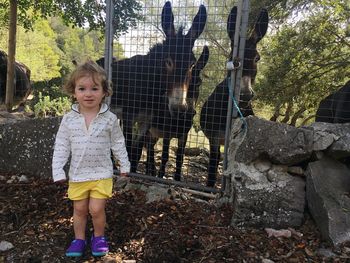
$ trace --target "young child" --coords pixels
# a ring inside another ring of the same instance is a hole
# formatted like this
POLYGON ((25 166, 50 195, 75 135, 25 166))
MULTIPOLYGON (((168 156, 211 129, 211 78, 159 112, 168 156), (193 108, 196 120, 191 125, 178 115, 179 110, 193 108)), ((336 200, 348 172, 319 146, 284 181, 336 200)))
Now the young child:
POLYGON ((112 196, 112 184, 113 166, 111 158, 111 150, 120 163, 120 176, 128 176, 130 165, 125 145, 125 141, 117 119, 116 115, 109 111, 108 106, 103 101, 105 97, 111 95, 112 91, 104 70, 92 61, 88 61, 74 69, 64 88, 66 92, 74 97, 76 104, 72 104, 72 110, 64 115, 57 134, 55 144, 52 165, 54 182, 63 182, 67 179, 63 168, 71 155, 69 171, 68 198, 73 200, 73 222, 75 238, 66 252, 67 257, 78 257, 82 255, 87 244, 85 234, 88 212, 92 216, 94 231, 91 241, 91 248, 93 256, 105 256, 109 250, 105 235, 106 216, 105 211, 106 199, 112 196))

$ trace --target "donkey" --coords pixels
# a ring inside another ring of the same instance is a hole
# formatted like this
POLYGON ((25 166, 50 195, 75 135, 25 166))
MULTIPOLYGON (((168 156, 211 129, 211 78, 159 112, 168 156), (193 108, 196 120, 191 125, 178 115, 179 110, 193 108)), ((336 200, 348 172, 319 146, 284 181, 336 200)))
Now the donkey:
MULTIPOLYGON (((226 78, 218 85, 216 87, 202 107, 200 118, 200 124, 203 131, 209 141, 210 147, 210 151, 208 171, 207 186, 211 187, 215 187, 217 169, 220 157, 220 145, 224 144, 226 122, 228 103, 230 99, 228 87, 229 82, 230 72, 227 72, 226 78)), ((253 115, 254 113, 252 109, 251 101, 253 97, 253 92, 252 88, 257 72, 257 63, 260 59, 259 54, 257 51, 257 43, 263 38, 266 33, 268 25, 268 15, 267 10, 263 9, 260 13, 250 37, 246 40, 244 54, 241 88, 239 107, 243 115, 244 116, 253 115)), ((233 52, 234 40, 237 12, 237 7, 233 7, 228 17, 227 24, 227 29, 228 35, 231 40, 231 51, 230 60, 233 61, 233 52)))
POLYGON ((315 122, 342 123, 350 123, 350 80, 344 86, 337 91, 331 94, 321 101, 318 108, 316 113, 316 117, 315 122))
MULTIPOLYGON (((14 79, 15 77, 14 86, 14 96, 18 101, 19 99, 21 104, 25 103, 25 102, 31 91, 30 76, 31 72, 29 68, 21 62, 15 61, 15 68, 14 79)), ((5 99, 6 90, 7 72, 8 57, 6 53, 0 50, 0 102, 3 102, 5 99)))
POLYGON ((149 128, 143 141, 139 140, 139 143, 143 143, 147 150, 146 174, 156 175, 156 172, 154 156, 154 147, 159 138, 163 138, 162 160, 158 176, 162 178, 165 174, 165 170, 169 157, 169 149, 171 138, 178 138, 178 147, 176 155, 176 171, 174 175, 174 180, 181 181, 181 174, 184 152, 187 140, 187 135, 193 124, 193 118, 196 113, 195 109, 197 100, 199 96, 199 89, 202 82, 200 75, 200 73, 207 63, 209 58, 209 48, 205 45, 200 57, 193 66, 187 98, 188 104, 188 109, 185 111, 178 114, 171 114, 165 103, 162 109, 160 109, 149 124, 149 128))
MULTIPOLYGON (((183 34, 182 27, 176 33, 174 25, 174 17, 170 2, 166 2, 162 11, 161 22, 162 28, 166 37, 162 43, 157 44, 151 48, 147 55, 137 55, 131 58, 118 61, 112 63, 112 79, 113 85, 116 89, 111 99, 111 107, 118 107, 122 108, 122 123, 127 149, 131 163, 131 171, 136 171, 138 152, 141 150, 132 146, 133 134, 133 128, 137 128, 137 123, 147 121, 151 122, 153 118, 165 103, 171 115, 181 112, 185 112, 188 108, 187 101, 187 95, 190 83, 190 77, 192 73, 193 65, 196 60, 192 50, 196 40, 203 31, 206 23, 207 15, 205 6, 201 5, 187 34, 183 34)), ((138 130, 142 133, 146 132, 138 130)))

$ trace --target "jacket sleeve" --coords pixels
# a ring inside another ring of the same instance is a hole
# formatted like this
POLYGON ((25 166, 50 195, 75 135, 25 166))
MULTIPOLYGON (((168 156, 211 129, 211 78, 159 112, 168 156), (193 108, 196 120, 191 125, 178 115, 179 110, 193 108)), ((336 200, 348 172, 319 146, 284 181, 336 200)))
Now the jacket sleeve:
POLYGON ((68 129, 66 120, 65 115, 62 120, 58 131, 56 137, 55 141, 53 157, 52 162, 52 167, 53 181, 55 182, 61 180, 66 179, 66 174, 63 168, 67 162, 70 155, 71 149, 70 141, 69 136, 69 129, 68 129))
POLYGON ((120 172, 123 173, 129 173, 130 171, 130 164, 125 144, 125 139, 122 132, 117 119, 116 117, 114 122, 113 120, 111 135, 111 149, 115 158, 119 160, 120 164, 120 172))

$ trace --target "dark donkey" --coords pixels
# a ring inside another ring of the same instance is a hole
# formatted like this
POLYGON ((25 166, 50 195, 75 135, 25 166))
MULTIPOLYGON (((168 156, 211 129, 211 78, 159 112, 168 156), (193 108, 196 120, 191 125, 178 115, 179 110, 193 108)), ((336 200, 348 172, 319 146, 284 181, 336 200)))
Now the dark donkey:
POLYGON ((209 50, 207 46, 204 46, 201 56, 193 65, 193 66, 187 98, 188 109, 186 111, 176 114, 172 114, 169 110, 166 104, 163 104, 163 108, 158 111, 147 128, 148 130, 144 139, 144 143, 147 149, 147 154, 146 173, 152 175, 156 175, 156 170, 154 156, 154 147, 159 138, 163 138, 163 143, 161 163, 159 171, 159 177, 163 177, 165 174, 165 170, 169 157, 169 149, 171 138, 178 138, 178 148, 176 154, 176 169, 174 179, 179 181, 181 178, 181 173, 185 147, 186 146, 188 133, 192 126, 193 122, 193 118, 196 113, 195 107, 199 96, 199 90, 202 83, 200 73, 207 63, 209 56, 209 50))
MULTIPOLYGON (((175 114, 188 110, 187 99, 187 95, 195 57, 192 50, 196 39, 200 36, 205 26, 207 15, 205 6, 201 5, 191 27, 185 36, 181 29, 176 33, 174 25, 174 18, 170 2, 166 2, 163 8, 161 25, 166 37, 163 43, 153 46, 147 55, 138 55, 131 58, 112 63, 112 80, 116 90, 111 99, 111 106, 122 107, 122 116, 123 132, 126 140, 126 144, 131 164, 132 172, 136 171, 137 162, 140 149, 132 147, 133 132, 133 128, 137 127, 136 123, 148 121, 151 122, 153 118, 166 102, 170 113, 175 114)), ((138 131, 142 133, 147 131, 138 131)))
POLYGON ((337 91, 331 94, 321 101, 318 108, 316 113, 316 117, 315 122, 342 123, 350 123, 350 80, 344 86, 337 91))
MULTIPOLYGON (((31 71, 27 66, 22 63, 15 61, 15 71, 14 76, 15 80, 14 85, 14 96, 16 100, 20 100, 21 103, 24 103, 31 91, 30 76, 31 71)), ((6 53, 0 50, 0 102, 4 102, 6 93, 7 69, 8 57, 6 53)))
MULTIPOLYGON (((200 122, 202 129, 209 141, 210 147, 207 186, 213 187, 215 185, 217 169, 220 157, 220 145, 224 144, 226 122, 228 103, 230 99, 228 88, 230 73, 229 71, 226 77, 215 89, 204 104, 201 111, 200 122)), ((257 73, 257 63, 260 58, 257 49, 257 43, 263 38, 266 33, 268 25, 268 15, 267 10, 263 9, 260 13, 251 36, 246 41, 245 45, 241 87, 241 91, 239 103, 239 107, 243 115, 244 116, 253 115, 254 114, 252 109, 251 102, 253 95, 252 87, 257 73)), ((237 8, 233 7, 228 17, 227 26, 227 30, 229 37, 231 40, 231 51, 230 60, 233 61, 233 52, 234 40, 237 12, 237 8)))

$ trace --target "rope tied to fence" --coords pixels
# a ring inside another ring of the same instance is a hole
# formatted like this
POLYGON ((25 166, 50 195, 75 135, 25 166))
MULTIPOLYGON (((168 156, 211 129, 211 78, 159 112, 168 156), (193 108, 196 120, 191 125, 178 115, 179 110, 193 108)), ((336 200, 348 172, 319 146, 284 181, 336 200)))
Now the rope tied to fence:
MULTIPOLYGON (((229 76, 227 79, 227 85, 229 93, 229 97, 232 99, 233 103, 233 107, 235 107, 236 108, 242 122, 243 129, 246 129, 247 125, 247 123, 242 113, 236 100, 233 92, 232 85, 231 77, 229 76)), ((228 61, 226 67, 228 71, 236 70, 241 66, 241 62, 240 62, 239 58, 234 58, 234 60, 232 61, 228 61)))

